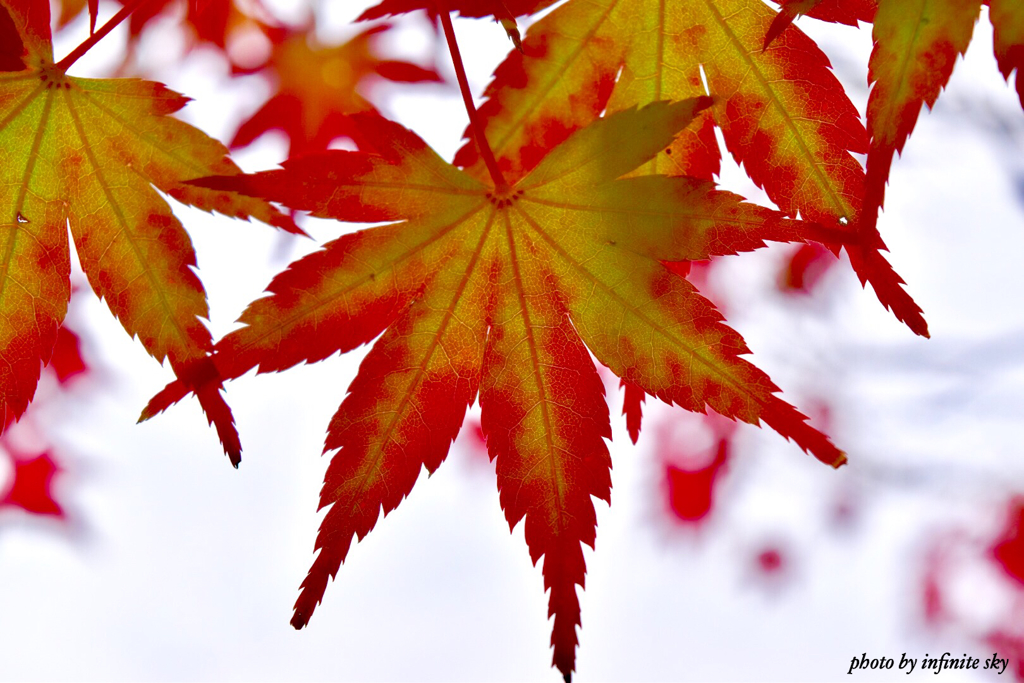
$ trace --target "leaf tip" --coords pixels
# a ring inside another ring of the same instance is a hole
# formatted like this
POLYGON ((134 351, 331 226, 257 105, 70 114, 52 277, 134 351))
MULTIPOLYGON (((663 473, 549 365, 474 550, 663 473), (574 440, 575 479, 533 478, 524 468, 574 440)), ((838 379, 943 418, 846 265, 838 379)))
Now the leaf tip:
POLYGON ((274 216, 270 225, 290 234, 311 239, 311 237, 307 232, 297 225, 293 217, 288 214, 282 213, 274 216))
POLYGON ((233 468, 237 470, 239 469, 241 461, 241 449, 226 448, 226 453, 233 468))
POLYGON ((300 630, 304 628, 308 625, 312 613, 302 608, 296 608, 290 621, 291 626, 296 630, 300 630))

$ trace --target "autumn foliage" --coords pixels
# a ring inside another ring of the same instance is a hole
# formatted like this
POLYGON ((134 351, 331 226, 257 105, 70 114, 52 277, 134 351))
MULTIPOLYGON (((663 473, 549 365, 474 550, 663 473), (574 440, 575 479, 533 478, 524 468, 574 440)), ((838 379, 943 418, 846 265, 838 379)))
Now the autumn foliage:
MULTIPOLYGON (((779 286, 805 290, 844 250, 859 279, 914 334, 929 336, 924 314, 885 257, 879 215, 890 170, 926 104, 933 105, 970 40, 983 0, 788 0, 777 10, 760 0, 565 0, 521 32, 516 20, 554 4, 536 0, 386 0, 363 15, 366 21, 422 9, 436 19, 455 63, 469 118, 464 145, 449 163, 413 131, 380 115, 368 95, 373 79, 412 84, 441 80, 436 69, 382 55, 379 39, 390 26, 371 23, 344 45, 323 45, 308 26, 282 26, 267 12, 248 12, 226 0, 190 3, 185 18, 196 42, 225 48, 233 31, 257 30, 272 43, 265 63, 235 69, 272 75, 277 92, 236 131, 229 147, 244 147, 271 129, 287 134, 291 156, 279 169, 244 175, 230 159, 228 147, 173 117, 189 100, 158 83, 135 79, 83 79, 67 74, 77 58, 123 19, 133 37, 169 3, 134 0, 80 48, 58 61, 53 54, 50 25, 96 9, 95 2, 64 2, 57 18, 43 0, 0 0, 0 409, 5 429, 25 415, 47 362, 62 379, 81 371, 67 351, 73 340, 62 326, 71 290, 69 228, 88 282, 128 333, 175 375, 141 413, 148 420, 191 394, 197 398, 233 465, 239 465, 242 445, 224 394, 225 383, 250 371, 278 372, 374 343, 327 429, 324 452, 332 454, 319 505, 327 509, 291 623, 305 627, 353 546, 408 495, 422 472, 442 465, 471 405, 480 403, 482 436, 496 466, 499 501, 511 528, 522 522, 532 561, 541 562, 552 625, 553 664, 568 681, 575 667, 585 570, 582 546, 596 543, 594 499, 611 500, 611 413, 595 361, 620 377, 627 433, 638 440, 647 396, 716 418, 714 455, 703 468, 668 467, 672 505, 680 519, 699 520, 709 513, 715 480, 725 469, 736 422, 767 426, 826 465, 839 468, 847 458, 748 358, 748 345, 690 280, 690 263, 788 241, 797 247, 779 286), (351 223, 385 223, 341 235, 283 270, 240 317, 241 327, 215 342, 203 321, 209 310, 188 232, 156 190, 190 206, 300 234, 295 212, 351 223), (818 47, 794 22, 803 14, 838 23, 873 22, 872 87, 864 122, 818 47), (496 19, 496 37, 516 42, 474 108, 449 13, 496 19), (716 130, 728 151, 777 207, 764 208, 715 186, 722 161, 716 130), (337 138, 349 139, 356 151, 329 149, 337 138)), ((990 0, 997 63, 1024 101, 1024 5, 1017 0, 990 0)), ((59 516, 62 508, 44 495, 55 468, 41 455, 16 459, 19 476, 1 502, 59 516)), ((1017 527, 992 551, 1019 580, 1017 527)), ((780 554, 760 560, 768 572, 781 566, 780 554)))

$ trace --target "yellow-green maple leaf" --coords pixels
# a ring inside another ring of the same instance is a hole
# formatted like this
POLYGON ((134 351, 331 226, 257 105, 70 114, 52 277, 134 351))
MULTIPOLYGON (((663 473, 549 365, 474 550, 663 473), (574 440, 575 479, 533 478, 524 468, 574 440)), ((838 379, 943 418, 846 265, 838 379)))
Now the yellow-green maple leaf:
MULTIPOLYGON (((846 457, 776 392, 770 378, 741 357, 749 350, 694 287, 664 264, 759 248, 765 240, 828 239, 832 232, 747 203, 701 179, 655 175, 628 177, 667 145, 711 100, 699 98, 625 110, 580 130, 509 187, 483 182, 445 162, 414 133, 368 113, 352 117, 375 152, 330 152, 287 160, 281 170, 200 180, 201 185, 279 201, 322 217, 390 224, 345 235, 288 267, 242 315, 243 326, 218 342, 213 360, 219 382, 251 371, 278 371, 350 350, 380 335, 330 424, 325 450, 335 450, 320 500, 328 507, 317 543, 319 553, 303 585, 292 624, 304 626, 356 537, 363 537, 410 492, 422 468, 432 472, 442 463, 470 405, 479 396, 489 452, 496 461, 500 500, 510 526, 523 520, 533 561, 544 557, 545 586, 549 588, 555 664, 567 677, 574 665, 579 609, 576 585, 584 585, 583 543, 595 543, 593 496, 609 499, 609 413, 590 353, 621 377, 650 394, 697 412, 711 409, 738 420, 769 425, 827 464, 839 467, 846 457)), ((187 382, 179 380, 153 400, 144 415, 151 415, 187 394, 187 382)))
MULTIPOLYGON (((156 188, 184 203, 241 218, 253 217, 288 230, 297 230, 291 220, 263 201, 181 184, 186 180, 204 175, 239 173, 222 145, 195 128, 169 116, 189 100, 157 83, 131 79, 101 80, 70 77, 53 61, 48 3, 23 0, 0 0, 0 357, 0 415, 4 428, 23 413, 34 393, 42 364, 48 361, 70 297, 68 226, 89 283, 127 330, 158 360, 168 359, 176 374, 203 363, 212 347, 211 336, 201 319, 209 315, 204 290, 195 272, 196 260, 188 235, 156 188)), ((235 463, 240 450, 228 408, 214 385, 203 390, 201 402, 235 463)))

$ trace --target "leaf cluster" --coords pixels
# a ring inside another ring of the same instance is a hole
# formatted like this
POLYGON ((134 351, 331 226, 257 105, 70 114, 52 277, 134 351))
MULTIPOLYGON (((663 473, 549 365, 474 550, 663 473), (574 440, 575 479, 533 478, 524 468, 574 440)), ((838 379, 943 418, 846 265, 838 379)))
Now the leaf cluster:
POLYGON ((840 467, 847 456, 781 396, 768 376, 748 361, 745 342, 686 278, 689 262, 763 248, 767 242, 797 242, 847 256, 855 273, 912 333, 928 336, 924 315, 886 259, 878 222, 890 167, 910 136, 924 103, 932 107, 969 42, 983 3, 994 26, 997 63, 1024 101, 1024 5, 1014 0, 784 0, 779 11, 759 0, 565 0, 520 33, 516 19, 550 7, 546 0, 385 0, 362 15, 366 21, 423 9, 442 26, 470 116, 463 146, 449 164, 412 131, 380 115, 367 92, 374 79, 405 83, 438 82, 438 69, 385 57, 378 42, 389 24, 373 23, 343 45, 326 45, 314 38, 315 23, 285 27, 258 3, 244 10, 229 0, 189 3, 185 16, 193 41, 227 49, 235 31, 258 31, 271 45, 263 63, 234 65, 236 73, 262 72, 275 80, 277 93, 238 130, 230 147, 246 146, 269 129, 285 131, 291 156, 278 170, 244 175, 230 159, 227 147, 173 117, 188 100, 160 84, 138 79, 86 79, 67 75, 74 60, 121 20, 128 20, 131 45, 168 2, 136 0, 96 31, 96 2, 64 0, 59 24, 88 11, 94 36, 68 57, 54 60, 48 2, 0 0, 0 407, 4 429, 24 413, 57 342, 70 294, 68 228, 89 283, 130 335, 176 376, 142 411, 144 420, 195 394, 235 467, 241 460, 241 442, 223 392, 225 383, 250 371, 279 372, 375 341, 328 428, 324 451, 332 454, 320 501, 326 512, 291 623, 305 627, 351 547, 409 494, 422 471, 441 466, 470 406, 479 401, 488 453, 496 463, 500 503, 511 528, 523 522, 532 561, 541 561, 552 621, 553 664, 568 681, 575 667, 584 567, 582 544, 595 545, 594 497, 610 501, 610 414, 595 360, 621 378, 629 434, 637 440, 645 395, 694 411, 770 427, 825 464, 840 467), (385 224, 341 235, 282 271, 240 317, 241 327, 215 343, 203 322, 209 312, 189 235, 160 192, 188 205, 298 233, 294 212, 348 222, 385 224), (871 21, 875 44, 868 67, 871 93, 864 122, 817 45, 793 23, 801 15, 852 25, 871 21), (498 20, 515 44, 488 86, 478 112, 466 84, 449 12, 498 20), (715 186, 722 159, 716 136, 778 208, 762 208, 715 186), (354 141, 357 152, 327 149, 339 136, 354 141))

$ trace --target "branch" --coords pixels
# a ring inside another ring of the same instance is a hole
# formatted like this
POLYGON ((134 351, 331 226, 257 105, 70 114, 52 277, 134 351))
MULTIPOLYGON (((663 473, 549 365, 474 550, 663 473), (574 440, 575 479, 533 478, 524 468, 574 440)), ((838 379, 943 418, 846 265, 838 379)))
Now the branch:
POLYGON ((484 129, 472 99, 464 66, 456 39, 450 15, 447 7, 446 0, 435 0, 435 5, 438 12, 446 38, 463 99, 470 121, 476 143, 494 183, 496 191, 503 192, 509 190, 509 185, 502 174, 492 150, 484 134, 484 129))

